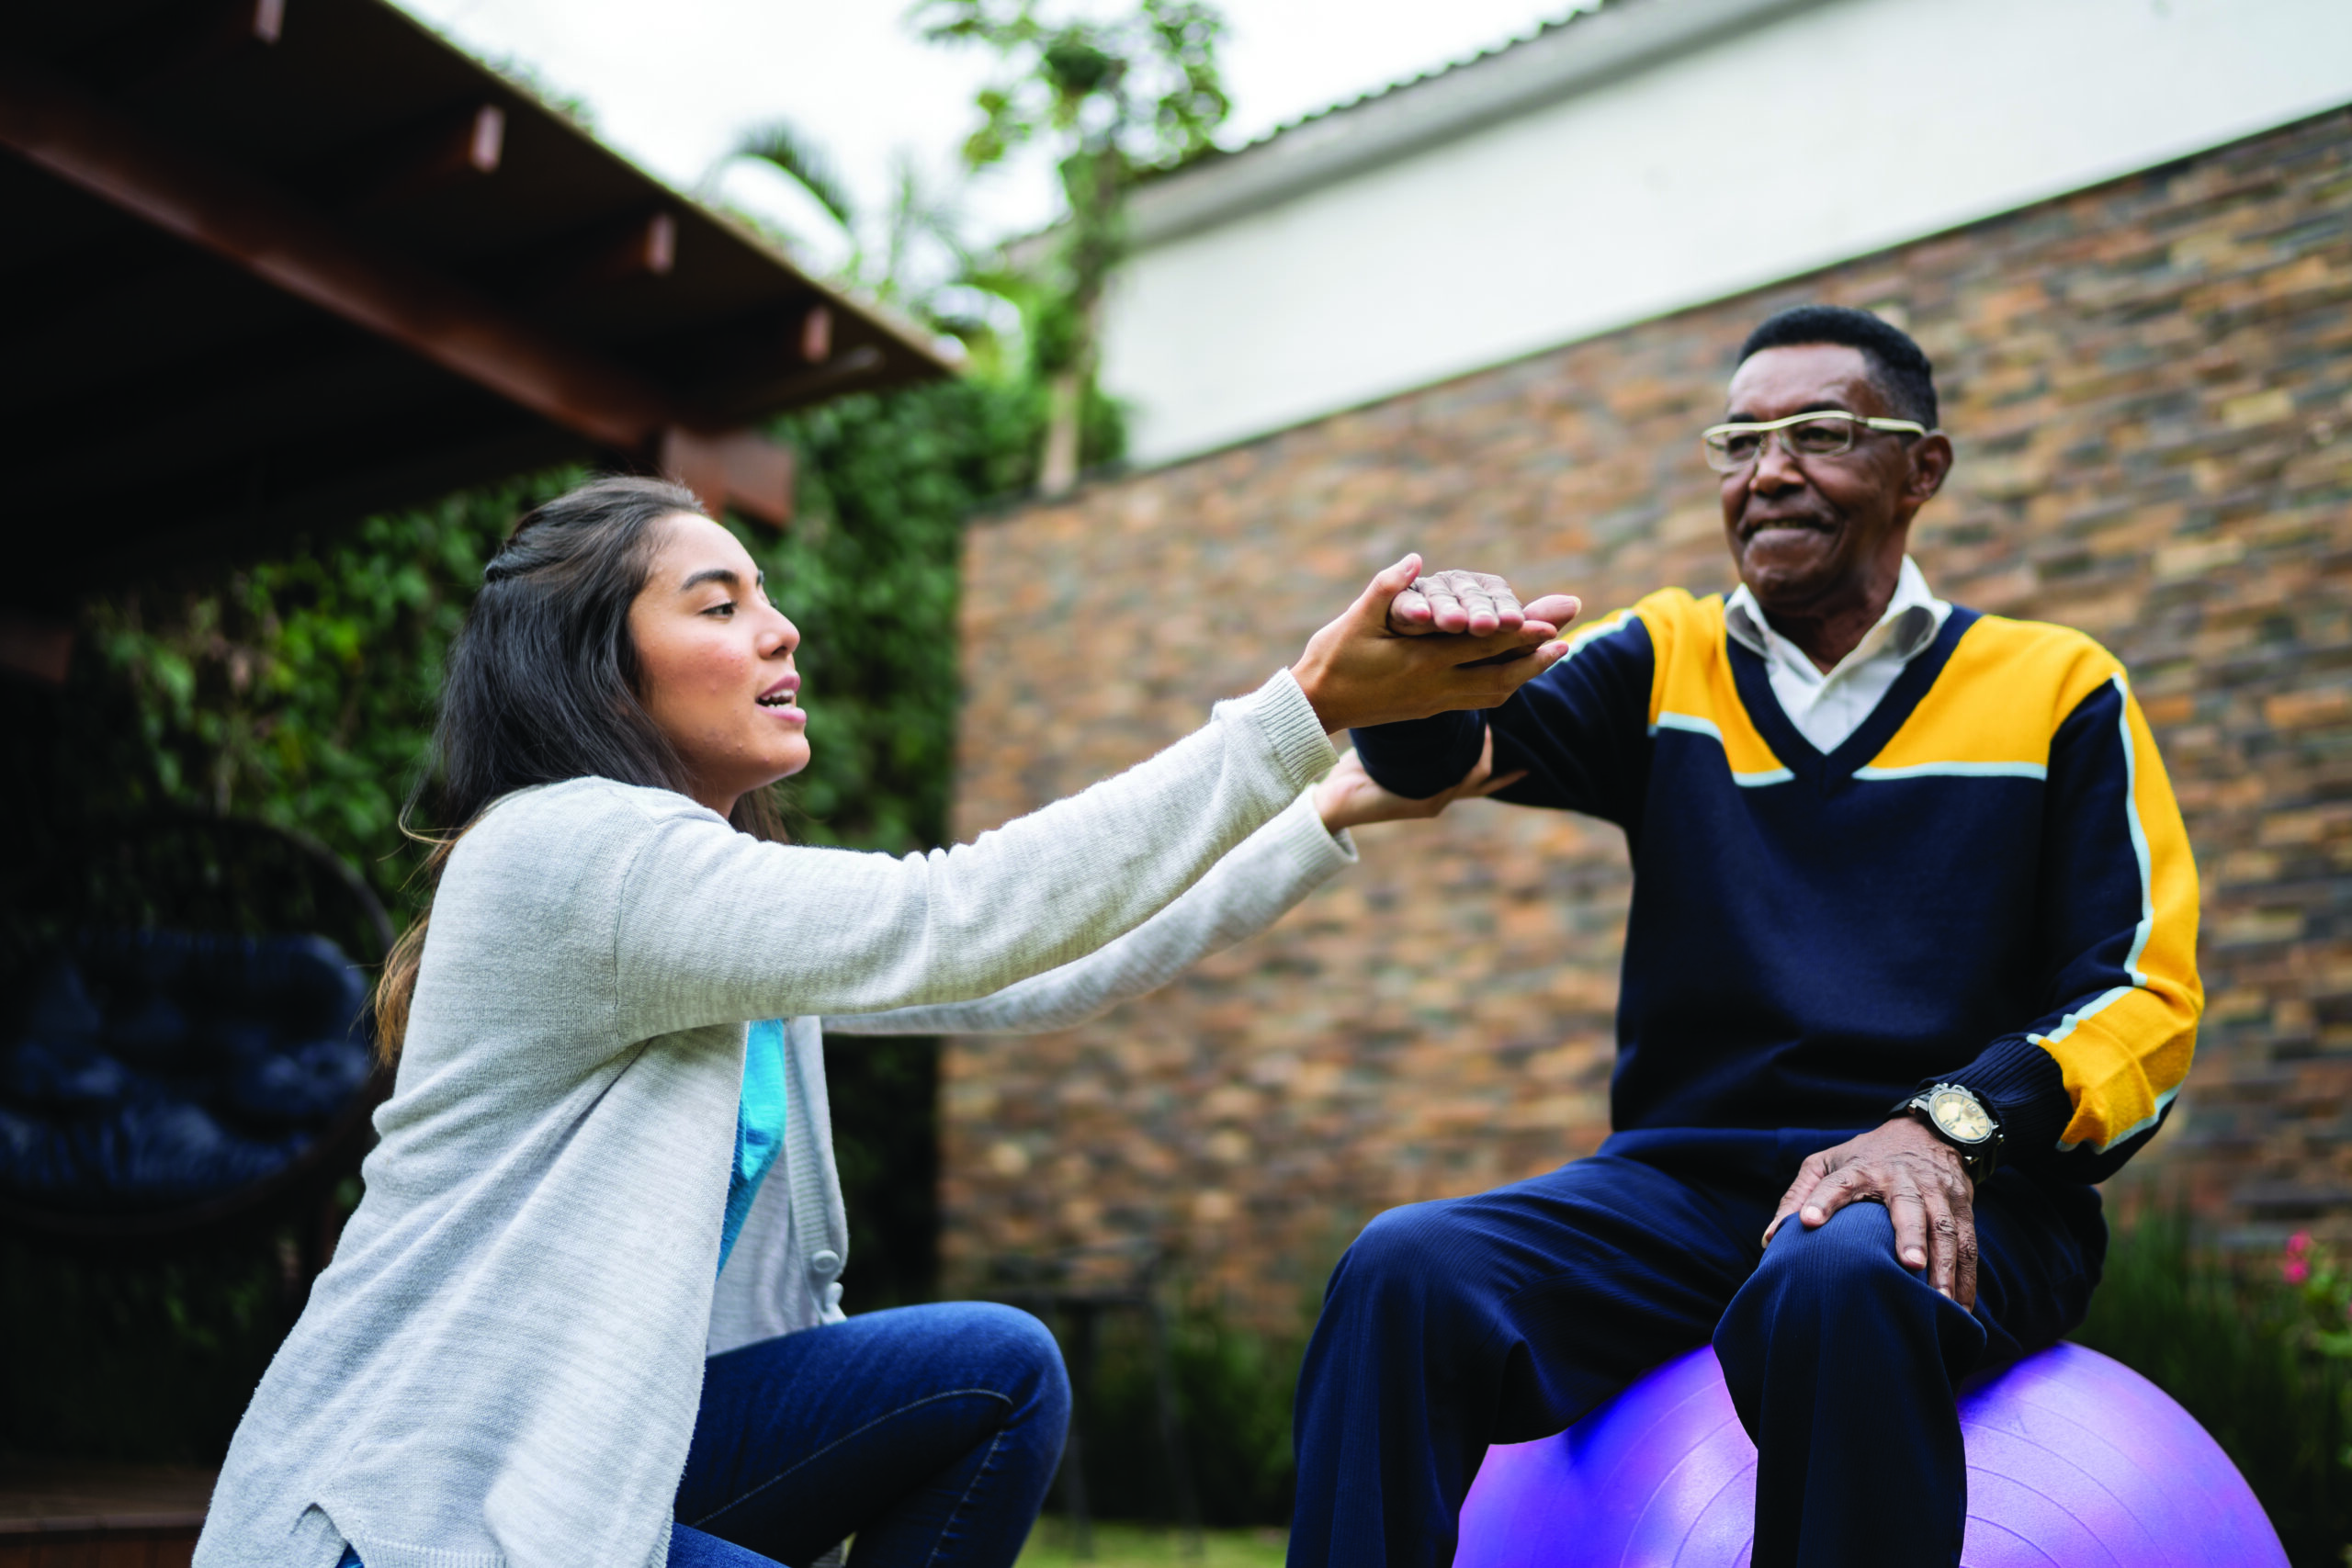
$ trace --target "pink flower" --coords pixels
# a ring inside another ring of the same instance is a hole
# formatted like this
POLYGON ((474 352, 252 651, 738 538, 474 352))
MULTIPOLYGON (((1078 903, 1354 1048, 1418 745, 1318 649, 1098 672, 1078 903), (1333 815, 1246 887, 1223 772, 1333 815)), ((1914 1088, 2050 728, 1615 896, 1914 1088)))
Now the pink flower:
POLYGON ((2282 1276, 2289 1284, 2301 1284, 2308 1279, 2311 1270, 2309 1263, 2301 1258, 2292 1258, 2282 1263, 2282 1276))
POLYGON ((2290 1257, 2301 1258, 2309 1253, 2312 1245, 2312 1239, 2309 1231, 2298 1231, 2290 1235, 2286 1245, 2286 1251, 2290 1257))

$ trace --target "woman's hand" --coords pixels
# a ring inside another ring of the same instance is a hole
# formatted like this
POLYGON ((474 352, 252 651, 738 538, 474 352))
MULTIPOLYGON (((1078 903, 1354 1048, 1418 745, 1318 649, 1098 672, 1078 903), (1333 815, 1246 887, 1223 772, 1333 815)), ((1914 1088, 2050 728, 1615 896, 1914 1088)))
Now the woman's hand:
POLYGON ((1329 732, 1421 718, 1447 711, 1493 708, 1566 653, 1556 632, 1578 609, 1572 599, 1538 600, 1538 606, 1560 608, 1559 622, 1498 615, 1497 628, 1484 634, 1400 630, 1390 623, 1391 605, 1419 579, 1421 558, 1415 553, 1377 575, 1346 613, 1317 633, 1292 671, 1329 732))
POLYGON ((1342 755, 1334 768, 1316 788, 1316 807, 1327 829, 1332 832, 1374 822, 1435 818, 1455 800, 1486 797, 1526 777, 1525 769, 1497 776, 1492 773, 1493 735, 1488 729, 1478 763, 1454 786, 1428 799, 1415 799, 1395 795, 1373 781, 1352 748, 1342 755))

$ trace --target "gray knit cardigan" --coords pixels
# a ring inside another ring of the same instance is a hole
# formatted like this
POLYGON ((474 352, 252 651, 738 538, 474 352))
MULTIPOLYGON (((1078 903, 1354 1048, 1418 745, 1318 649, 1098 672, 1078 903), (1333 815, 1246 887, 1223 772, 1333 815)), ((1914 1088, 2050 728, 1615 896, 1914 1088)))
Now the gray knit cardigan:
POLYGON ((1318 720, 1286 671, 1248 698, 1218 705, 1208 726, 1128 773, 955 849, 906 858, 756 842, 683 796, 589 778, 518 793, 486 812, 452 853, 436 895, 394 1093, 378 1113, 363 1201, 234 1436, 196 1556, 200 1568, 332 1568, 347 1542, 374 1568, 661 1568, 707 1353, 835 1317, 847 1245, 824 1115, 820 1029, 889 1032, 1060 1027, 1161 982, 1196 956, 1264 926, 1350 857, 1300 795, 1333 761, 1318 720), (788 1018, 791 1111, 782 1182, 767 1182, 722 1279, 714 1279, 748 1021, 788 1018))

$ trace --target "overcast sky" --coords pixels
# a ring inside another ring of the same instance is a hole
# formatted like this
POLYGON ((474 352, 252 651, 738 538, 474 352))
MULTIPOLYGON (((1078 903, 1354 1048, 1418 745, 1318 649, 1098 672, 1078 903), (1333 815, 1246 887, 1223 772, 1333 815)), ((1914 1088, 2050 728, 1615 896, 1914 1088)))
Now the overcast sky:
MULTIPOLYGON (((781 114, 828 147, 864 207, 886 201, 893 151, 905 149, 937 178, 950 177, 960 143, 973 124, 972 93, 987 70, 983 55, 924 44, 904 26, 905 0, 398 0, 475 53, 525 62, 553 89, 586 100, 608 142, 680 187, 696 185, 743 128, 781 114)), ((1580 7, 1574 0, 1227 0, 1227 81, 1236 107, 1226 141, 1246 141, 1294 118, 1506 41, 1580 7)), ((985 178, 967 197, 976 240, 1037 227, 1053 210, 1050 175, 1035 162, 985 178)), ((725 181, 727 197, 785 221, 821 265, 836 265, 826 226, 792 191, 744 166, 725 181)))

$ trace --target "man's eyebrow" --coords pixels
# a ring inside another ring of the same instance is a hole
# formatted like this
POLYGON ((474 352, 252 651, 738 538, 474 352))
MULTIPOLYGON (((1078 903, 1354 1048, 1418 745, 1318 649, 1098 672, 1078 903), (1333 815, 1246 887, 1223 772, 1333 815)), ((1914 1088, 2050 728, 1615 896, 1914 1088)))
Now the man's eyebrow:
MULTIPOLYGON (((1792 412, 1797 414, 1831 412, 1860 414, 1839 402, 1833 400, 1825 400, 1813 403, 1792 412)), ((1767 423, 1751 414, 1735 410, 1726 413, 1725 423, 1767 423)))

